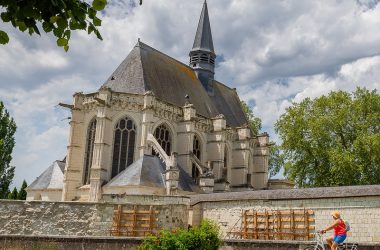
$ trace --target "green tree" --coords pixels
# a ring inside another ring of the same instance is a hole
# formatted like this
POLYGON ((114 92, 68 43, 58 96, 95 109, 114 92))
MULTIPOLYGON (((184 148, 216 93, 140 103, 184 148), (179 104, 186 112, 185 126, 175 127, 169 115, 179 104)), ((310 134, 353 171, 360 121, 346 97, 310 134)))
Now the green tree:
MULTIPOLYGON (((0 0, 0 11, 2 7, 3 9, 1 16, 2 21, 9 22, 16 28, 23 32, 26 31, 31 35, 36 34, 41 35, 40 29, 38 24, 41 24, 43 30, 47 33, 52 32, 57 39, 57 45, 63 47, 66 52, 69 48, 69 42, 71 35, 71 31, 76 30, 85 30, 89 34, 94 33, 98 39, 103 40, 97 27, 101 25, 101 20, 96 16, 98 12, 104 9, 108 0, 93 0, 90 6, 87 1, 79 0, 20 0, 16 1, 12 0, 0 0)), ((9 41, 9 35, 0 29, 0 44, 7 44, 9 41)), ((140 6, 143 0, 139 0, 140 6)))
MULTIPOLYGON (((283 166, 284 164, 284 158, 282 153, 281 152, 280 147, 273 142, 270 143, 269 161, 268 165, 269 171, 269 176, 271 177, 277 174, 283 166)), ((254 116, 252 109, 249 106, 245 101, 241 101, 241 104, 244 112, 248 120, 249 126, 255 135, 259 134, 260 131, 262 126, 262 122, 260 118, 254 116)))
POLYGON ((13 180, 14 174, 14 167, 9 165, 12 159, 11 155, 15 144, 14 135, 16 129, 16 125, 13 119, 5 108, 3 103, 0 100, 0 199, 7 198, 9 191, 9 186, 13 180))
POLYGON ((280 171, 283 167, 285 162, 284 155, 281 150, 280 146, 275 143, 276 142, 272 142, 270 143, 269 154, 268 168, 269 170, 269 177, 272 177, 279 173, 280 171))
POLYGON ((252 131, 255 135, 259 134, 259 132, 262 126, 262 122, 260 118, 254 116, 252 109, 249 106, 245 101, 241 101, 241 104, 244 112, 248 120, 248 125, 252 131))
POLYGON ((293 103, 279 119, 274 127, 282 140, 281 147, 285 156, 285 175, 296 182, 300 187, 321 186, 361 185, 370 184, 380 184, 380 96, 375 90, 371 91, 359 87, 355 92, 349 93, 342 91, 331 92, 327 95, 314 99, 307 98, 299 103, 293 103))
POLYGON ((27 193, 25 189, 27 186, 27 182, 24 180, 20 189, 18 193, 17 199, 20 200, 26 200, 27 193))
MULTIPOLYGON (((108 0, 93 0, 90 6, 86 1, 78 0, 0 0, 0 10, 3 10, 1 17, 2 21, 11 23, 16 28, 23 32, 26 31, 31 35, 36 34, 40 35, 40 27, 47 33, 52 33, 57 39, 57 45, 62 47, 67 51, 69 47, 68 43, 71 36, 71 31, 76 30, 86 30, 89 34, 94 32, 98 39, 102 39, 97 27, 101 25, 101 20, 96 16, 98 11, 103 10, 108 0)), ((9 42, 9 38, 6 32, 0 30, 0 44, 5 44, 9 42)))
POLYGON ((13 191, 8 194, 8 199, 13 200, 17 200, 18 194, 17 188, 15 186, 13 190, 13 191))

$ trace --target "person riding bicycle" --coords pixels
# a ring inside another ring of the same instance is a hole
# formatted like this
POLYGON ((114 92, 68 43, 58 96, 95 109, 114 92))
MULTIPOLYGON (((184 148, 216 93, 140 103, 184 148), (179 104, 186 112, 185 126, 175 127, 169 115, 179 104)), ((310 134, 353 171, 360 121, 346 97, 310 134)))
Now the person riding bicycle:
POLYGON ((335 211, 331 213, 331 214, 334 220, 333 224, 326 228, 322 230, 321 229, 321 233, 325 233, 330 230, 334 229, 334 235, 327 238, 326 240, 331 249, 331 250, 335 250, 340 243, 343 243, 347 236, 346 226, 344 222, 341 218, 340 212, 339 211, 335 211))

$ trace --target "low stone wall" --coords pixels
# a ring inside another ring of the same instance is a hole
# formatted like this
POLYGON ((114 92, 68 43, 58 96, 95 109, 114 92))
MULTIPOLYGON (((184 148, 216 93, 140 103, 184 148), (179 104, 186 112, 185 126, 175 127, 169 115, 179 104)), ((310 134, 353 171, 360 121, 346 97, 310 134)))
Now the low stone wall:
POLYGON ((178 228, 186 228, 188 224, 188 199, 179 197, 173 197, 172 201, 170 197, 150 196, 132 196, 130 197, 114 197, 108 202, 103 203, 65 202, 29 201, 18 201, 4 200, 0 201, 0 235, 9 234, 32 235, 64 235, 87 236, 107 236, 111 227, 115 204, 124 204, 125 209, 131 209, 136 205, 139 210, 149 210, 150 205, 153 205, 155 210, 158 211, 157 218, 157 227, 169 229, 178 228))
MULTIPOLYGON (((311 242, 295 241, 273 241, 269 240, 265 241, 261 240, 225 240, 223 245, 219 250, 248 250, 252 249, 269 250, 302 250, 309 246, 311 246, 314 244, 311 242)), ((380 250, 380 244, 362 243, 358 245, 358 250, 380 250)), ((325 249, 330 249, 326 244, 325 249)))
MULTIPOLYGON (((110 237, 93 237, 54 236, 31 236, 9 235, 0 235, 0 250, 68 250, 91 250, 95 249, 102 250, 111 250, 115 249, 122 250, 136 250, 142 242, 142 238, 110 237)), ((246 250, 250 249, 271 250, 301 250, 312 243, 308 243, 296 241, 268 241, 232 240, 226 240, 220 250, 246 250)), ((380 244, 359 244, 359 250, 380 250, 380 244)))
POLYGON ((121 250, 136 250, 142 242, 142 238, 108 237, 83 237, 61 236, 31 236, 9 235, 0 235, 0 250, 69 250, 92 250, 96 249, 101 250, 112 250, 116 249, 121 250))
POLYGON ((199 195, 191 197, 192 211, 190 217, 194 224, 198 224, 202 218, 207 218, 218 222, 224 236, 235 227, 240 228, 241 224, 242 210, 254 209, 256 210, 299 209, 307 208, 313 210, 315 214, 315 228, 318 230, 324 228, 332 223, 331 213, 334 209, 341 211, 343 218, 349 221, 351 226, 351 230, 348 234, 348 242, 380 242, 380 185, 375 186, 324 188, 281 190, 273 190, 248 192, 228 193, 224 193, 208 195, 199 195))

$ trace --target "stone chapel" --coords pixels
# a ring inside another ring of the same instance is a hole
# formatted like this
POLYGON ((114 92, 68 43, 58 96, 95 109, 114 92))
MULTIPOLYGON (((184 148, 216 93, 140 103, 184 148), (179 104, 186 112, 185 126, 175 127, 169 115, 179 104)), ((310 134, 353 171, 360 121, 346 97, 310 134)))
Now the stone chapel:
POLYGON ((268 156, 269 138, 267 134, 253 134, 249 127, 236 90, 214 79, 216 54, 214 48, 206 0, 203 6, 190 56, 189 65, 184 64, 169 56, 139 41, 125 59, 95 93, 74 93, 73 104, 59 104, 71 110, 70 133, 67 154, 64 160, 55 162, 46 170, 27 188, 27 200, 100 201, 104 195, 129 194, 181 195, 201 193, 223 192, 264 189, 268 187, 268 156))

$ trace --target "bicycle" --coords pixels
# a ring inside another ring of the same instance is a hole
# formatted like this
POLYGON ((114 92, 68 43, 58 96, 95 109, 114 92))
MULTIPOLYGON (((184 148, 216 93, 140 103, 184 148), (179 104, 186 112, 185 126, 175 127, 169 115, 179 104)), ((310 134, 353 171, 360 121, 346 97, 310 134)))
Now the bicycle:
MULTIPOLYGON (((329 250, 325 248, 325 246, 322 234, 319 232, 318 232, 314 234, 316 239, 315 244, 316 245, 309 246, 303 249, 306 250, 329 250)), ((358 247, 356 243, 340 243, 336 249, 337 250, 358 250, 358 247)))

